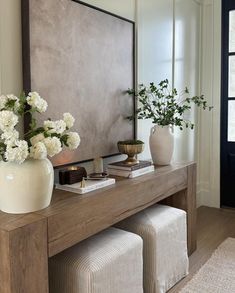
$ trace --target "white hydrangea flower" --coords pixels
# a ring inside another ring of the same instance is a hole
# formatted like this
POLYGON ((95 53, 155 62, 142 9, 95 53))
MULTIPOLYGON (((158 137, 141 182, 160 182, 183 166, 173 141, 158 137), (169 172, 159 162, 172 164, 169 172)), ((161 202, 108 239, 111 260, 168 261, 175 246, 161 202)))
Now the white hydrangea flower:
POLYGON ((66 134, 68 135, 67 141, 68 147, 68 148, 72 150, 76 149, 80 144, 80 140, 81 142, 79 134, 75 132, 70 132, 66 134))
POLYGON ((9 144, 14 144, 19 138, 19 132, 17 130, 13 129, 14 130, 4 132, 2 133, 1 138, 4 142, 5 141, 6 144, 11 145, 9 144))
POLYGON ((26 99, 28 104, 32 107, 36 109, 39 113, 42 113, 46 111, 48 106, 47 102, 43 99, 40 96, 37 92, 30 92, 27 97, 26 99))
POLYGON ((48 156, 52 157, 62 151, 62 148, 60 140, 56 137, 47 137, 49 138, 45 138, 45 140, 43 142, 46 147, 48 156))
POLYGON ((44 121, 44 129, 49 133, 53 133, 62 134, 66 129, 66 124, 63 120, 59 120, 55 121, 47 120, 48 121, 44 121))
POLYGON ((45 121, 44 122, 44 129, 49 132, 49 130, 54 130, 55 124, 55 122, 51 120, 47 120, 45 121))
POLYGON ((10 94, 6 96, 8 100, 14 100, 15 101, 14 110, 16 112, 19 110, 20 106, 19 98, 12 94, 10 94))
POLYGON ((17 140, 14 145, 12 144, 7 145, 5 155, 5 159, 9 162, 14 162, 20 164, 24 162, 28 156, 29 155, 28 150, 28 145, 26 141, 22 140, 17 140))
POLYGON ((47 156, 47 151, 46 147, 43 142, 39 142, 37 143, 31 147, 30 148, 30 157, 34 159, 40 159, 38 160, 45 159, 47 156))
POLYGON ((73 127, 75 120, 73 116, 69 113, 64 113, 63 115, 63 119, 66 124, 67 129, 69 129, 73 127))
POLYGON ((38 134, 34 136, 30 139, 30 143, 33 145, 37 144, 38 142, 42 142, 45 138, 44 134, 43 133, 39 133, 41 134, 38 134))
POLYGON ((1 95, 0 98, 0 111, 5 108, 6 103, 7 101, 7 97, 5 95, 1 95))
POLYGON ((15 102, 13 111, 14 110, 16 112, 18 111, 20 107, 20 103, 19 98, 12 94, 8 94, 10 95, 4 95, 0 96, 0 110, 4 109, 6 106, 7 102, 14 100, 15 102))
POLYGON ((18 119, 17 115, 16 115, 11 111, 4 110, 0 112, 0 130, 2 130, 4 132, 13 130, 17 123, 18 123, 18 119))

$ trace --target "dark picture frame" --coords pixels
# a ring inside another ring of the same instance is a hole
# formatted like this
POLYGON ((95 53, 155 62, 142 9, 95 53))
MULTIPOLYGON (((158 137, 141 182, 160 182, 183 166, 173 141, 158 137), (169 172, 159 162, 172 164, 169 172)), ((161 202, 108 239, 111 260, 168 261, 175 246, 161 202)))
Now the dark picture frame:
MULTIPOLYGON (((63 152, 51 160, 55 168, 89 161, 98 156, 105 158, 119 154, 116 144, 119 139, 136 139, 136 120, 129 122, 125 117, 135 113, 136 107, 135 97, 129 97, 123 93, 129 87, 136 88, 135 41, 135 22, 78 0, 51 1, 35 0, 21 0, 22 14, 23 64, 23 86, 26 93, 32 90, 38 91, 48 102, 49 117, 55 120, 60 118, 64 112, 71 112, 80 124, 74 131, 78 131, 81 136, 81 144, 77 151, 63 152), (62 94, 64 86, 72 90, 69 94, 69 98, 62 94), (74 67, 67 52, 72 56, 79 57, 73 60, 79 64, 74 67), (97 103, 97 111, 89 112, 88 106, 95 109, 97 103), (57 77, 53 80, 53 73, 51 69, 56 70, 57 77), (106 64, 110 64, 110 69, 107 73, 107 79, 104 71, 109 68, 106 64), (62 61, 57 57, 64 55, 66 61, 62 61), (104 60, 97 62, 99 56, 105 56, 104 60), (83 69, 91 74, 82 76, 83 69), (91 70, 86 70, 83 61, 91 70), (87 134, 84 125, 89 125, 87 134), (79 77, 72 75, 73 69, 79 77), (102 122, 102 118, 107 119, 107 123, 102 122), (73 104, 69 99, 76 99, 73 104), (86 95, 86 91, 94 95, 86 95), (51 61, 55 57, 55 64, 51 61), (63 79, 59 77, 61 71, 63 79), (97 84, 93 76, 97 77, 97 84), (93 134, 92 127, 96 128, 93 134), (105 51, 101 53, 103 46, 105 51), (52 79, 48 83, 48 77, 52 79), (66 85, 62 84, 66 79, 66 85), (94 121, 91 120, 94 113, 94 121), (112 125, 115 133, 112 133, 112 125), (92 136, 89 142, 88 136, 92 136), (77 70, 80 65, 81 71, 77 70), (46 64, 44 69, 42 63, 46 64), (94 67, 91 61, 94 60, 94 67), (84 102, 79 103, 79 99, 84 102), (62 72, 65 68, 66 73, 62 72), (68 22, 66 18, 68 13, 68 22), (81 47, 78 42, 82 43, 81 47), (52 65, 56 65, 55 69, 52 65), (74 83, 70 79, 74 79, 74 83)), ((26 114, 24 121, 24 127, 27 132, 30 121, 26 114)), ((48 118, 48 116, 39 115, 39 123, 48 118)))

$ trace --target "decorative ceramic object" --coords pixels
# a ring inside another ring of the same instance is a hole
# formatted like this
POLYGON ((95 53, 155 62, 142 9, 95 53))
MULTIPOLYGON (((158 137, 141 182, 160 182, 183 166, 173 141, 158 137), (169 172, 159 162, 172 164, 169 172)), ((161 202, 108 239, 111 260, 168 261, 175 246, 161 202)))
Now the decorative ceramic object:
POLYGON ((40 160, 28 159, 21 164, 6 162, 0 162, 0 185, 1 189, 0 198, 0 209, 7 213, 21 214, 36 211, 45 208, 49 205, 51 200, 54 181, 54 171, 51 162, 47 159, 40 160))
POLYGON ((165 126, 155 125, 155 126, 151 128, 151 131, 149 140, 150 148, 152 159, 154 164, 159 165, 169 165, 171 161, 173 153, 174 145, 174 138, 170 126, 165 126))
POLYGON ((75 118, 69 113, 63 113, 63 119, 53 121, 50 119, 44 121, 43 125, 38 126, 35 113, 45 113, 49 104, 36 92, 30 92, 27 96, 23 94, 19 97, 12 95, 0 95, 0 210, 10 213, 24 213, 31 212, 45 208, 50 204, 54 180, 54 173, 52 165, 50 161, 48 161, 47 156, 52 157, 60 153, 64 146, 73 151, 80 145, 80 137, 78 133, 70 131, 74 124, 75 118), (24 133, 21 138, 17 128, 18 121, 21 116, 28 116, 30 122, 24 133))
POLYGON ((139 163, 135 156, 138 154, 142 153, 144 149, 144 144, 142 141, 138 140, 131 140, 127 141, 119 141, 118 144, 118 148, 120 153, 125 154, 129 157, 122 163, 125 163, 127 165, 134 165, 139 163))

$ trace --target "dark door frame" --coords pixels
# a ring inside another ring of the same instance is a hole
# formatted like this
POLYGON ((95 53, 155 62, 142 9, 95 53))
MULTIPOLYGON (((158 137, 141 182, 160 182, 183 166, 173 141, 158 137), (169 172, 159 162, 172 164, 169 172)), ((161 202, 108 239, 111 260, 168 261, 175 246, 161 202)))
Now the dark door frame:
POLYGON ((229 201, 227 197, 226 199, 227 186, 226 182, 229 175, 229 159, 228 154, 229 144, 233 144, 233 142, 227 142, 228 126, 228 100, 235 100, 235 97, 228 97, 228 89, 229 67, 229 56, 235 55, 235 53, 229 53, 229 11, 235 10, 235 0, 222 0, 222 32, 221 30, 222 37, 221 64, 221 132, 220 143, 221 147, 220 156, 220 186, 221 190, 220 195, 220 202, 221 206, 229 206, 229 201))

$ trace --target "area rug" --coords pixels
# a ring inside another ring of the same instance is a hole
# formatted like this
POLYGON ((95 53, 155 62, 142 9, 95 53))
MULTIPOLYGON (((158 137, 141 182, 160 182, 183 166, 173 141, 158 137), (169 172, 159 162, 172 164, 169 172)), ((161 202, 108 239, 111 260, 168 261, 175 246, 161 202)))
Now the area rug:
POLYGON ((235 238, 228 238, 217 248, 210 258, 193 277, 185 286, 179 293, 235 293, 235 238))

